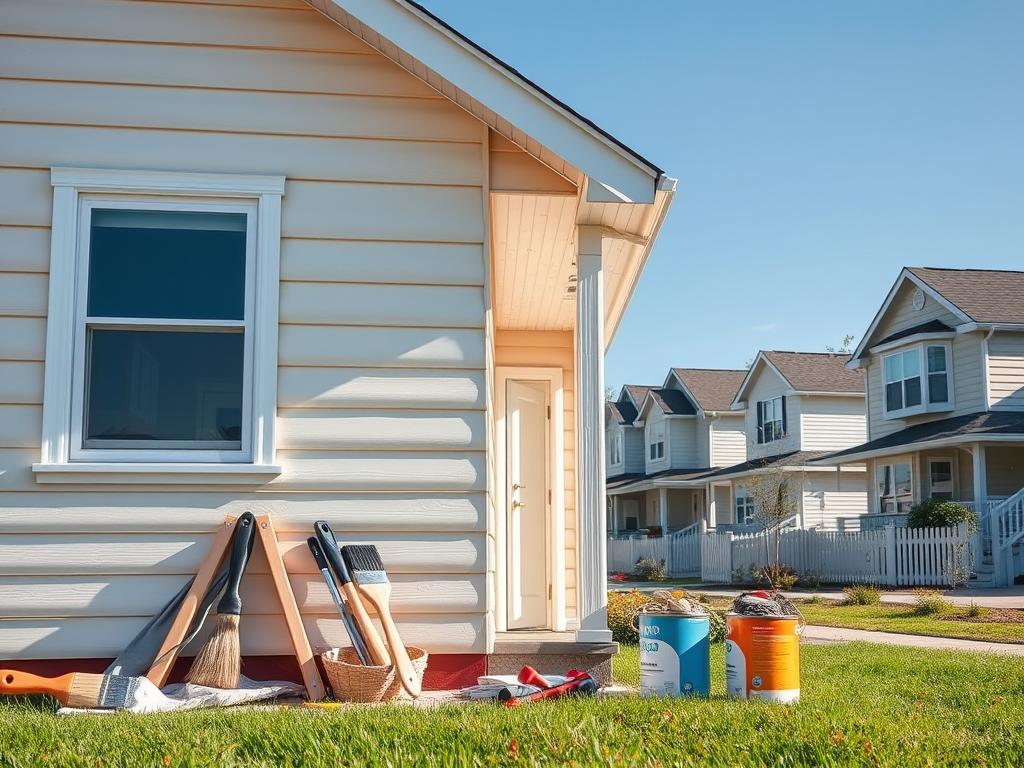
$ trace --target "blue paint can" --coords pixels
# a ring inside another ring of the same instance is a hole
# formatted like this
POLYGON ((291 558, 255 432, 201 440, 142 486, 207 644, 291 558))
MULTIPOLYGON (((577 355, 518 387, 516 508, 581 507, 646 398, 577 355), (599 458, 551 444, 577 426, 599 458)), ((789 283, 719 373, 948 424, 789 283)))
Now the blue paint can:
POLYGON ((710 620, 708 616, 694 616, 668 613, 650 614, 641 613, 639 617, 641 689, 642 695, 683 696, 710 696, 710 620))

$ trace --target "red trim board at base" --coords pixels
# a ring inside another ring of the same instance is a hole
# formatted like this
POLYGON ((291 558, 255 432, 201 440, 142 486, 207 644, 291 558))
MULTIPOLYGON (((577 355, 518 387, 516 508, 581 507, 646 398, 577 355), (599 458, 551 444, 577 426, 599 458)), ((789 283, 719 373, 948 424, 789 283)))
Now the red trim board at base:
MULTIPOLYGON (((487 656, 483 654, 438 654, 429 656, 423 683, 423 690, 450 690, 476 684, 478 677, 487 673, 487 656)), ((72 672, 103 673, 113 659, 49 659, 45 660, 22 660, 0 661, 0 668, 26 672, 46 677, 53 677, 72 672)), ((293 656, 281 655, 277 656, 251 656, 243 658, 242 674, 254 680, 285 680, 301 684, 302 680, 298 664, 293 656)), ((168 681, 172 683, 181 681, 191 665, 192 658, 179 658, 174 664, 168 681)))

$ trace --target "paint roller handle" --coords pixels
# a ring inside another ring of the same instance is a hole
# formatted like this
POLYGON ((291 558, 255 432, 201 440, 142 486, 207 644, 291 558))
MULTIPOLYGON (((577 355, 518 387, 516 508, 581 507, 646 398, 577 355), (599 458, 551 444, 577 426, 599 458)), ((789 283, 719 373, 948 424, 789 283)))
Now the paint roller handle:
POLYGON ((316 538, 311 537, 306 541, 318 568, 326 581, 329 591, 343 621, 346 630, 352 642, 353 647, 362 664, 367 667, 372 663, 367 650, 364 639, 356 626, 349 610, 342 598, 329 571, 329 565, 324 555, 320 544, 316 538))
POLYGON ((229 566, 229 575, 224 594, 217 607, 217 614, 241 615, 242 607, 241 600, 239 594, 239 587, 247 563, 251 555, 254 543, 255 519, 251 512, 245 512, 238 518, 230 555, 229 566))

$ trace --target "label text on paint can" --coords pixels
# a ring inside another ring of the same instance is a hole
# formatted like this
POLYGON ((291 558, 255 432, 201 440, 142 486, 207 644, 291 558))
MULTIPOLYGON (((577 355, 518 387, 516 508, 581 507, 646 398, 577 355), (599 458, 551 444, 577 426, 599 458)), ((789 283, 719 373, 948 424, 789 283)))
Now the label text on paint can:
POLYGON ((797 618, 728 615, 726 619, 727 627, 726 652, 726 678, 728 695, 735 698, 760 699, 783 702, 795 702, 799 700, 799 639, 797 618))
POLYGON ((641 689, 643 695, 695 695, 708 696, 710 691, 709 620, 706 616, 684 616, 668 614, 653 615, 641 614, 639 618, 641 689))

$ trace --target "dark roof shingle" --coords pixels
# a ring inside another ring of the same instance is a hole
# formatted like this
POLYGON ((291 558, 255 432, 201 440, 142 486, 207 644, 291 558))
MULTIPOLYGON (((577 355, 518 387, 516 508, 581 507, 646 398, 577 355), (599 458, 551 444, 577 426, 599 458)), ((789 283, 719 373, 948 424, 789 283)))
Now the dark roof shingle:
POLYGON ((907 269, 977 323, 1024 323, 1024 272, 1013 271, 927 268, 913 267, 907 269))
POLYGON ((607 406, 613 417, 620 424, 632 424, 635 420, 637 415, 637 411, 630 402, 608 402, 607 406))
POLYGON ((765 351, 761 353, 774 365, 798 392, 857 393, 864 393, 864 380, 861 371, 848 370, 845 366, 849 356, 844 354, 775 351, 765 351))
POLYGON ((673 389, 652 389, 650 393, 655 402, 662 410, 666 415, 695 415, 697 410, 683 392, 673 389))
POLYGON ((697 405, 705 411, 729 411, 747 372, 742 370, 699 369, 673 368, 674 373, 690 392, 697 401, 697 405))

